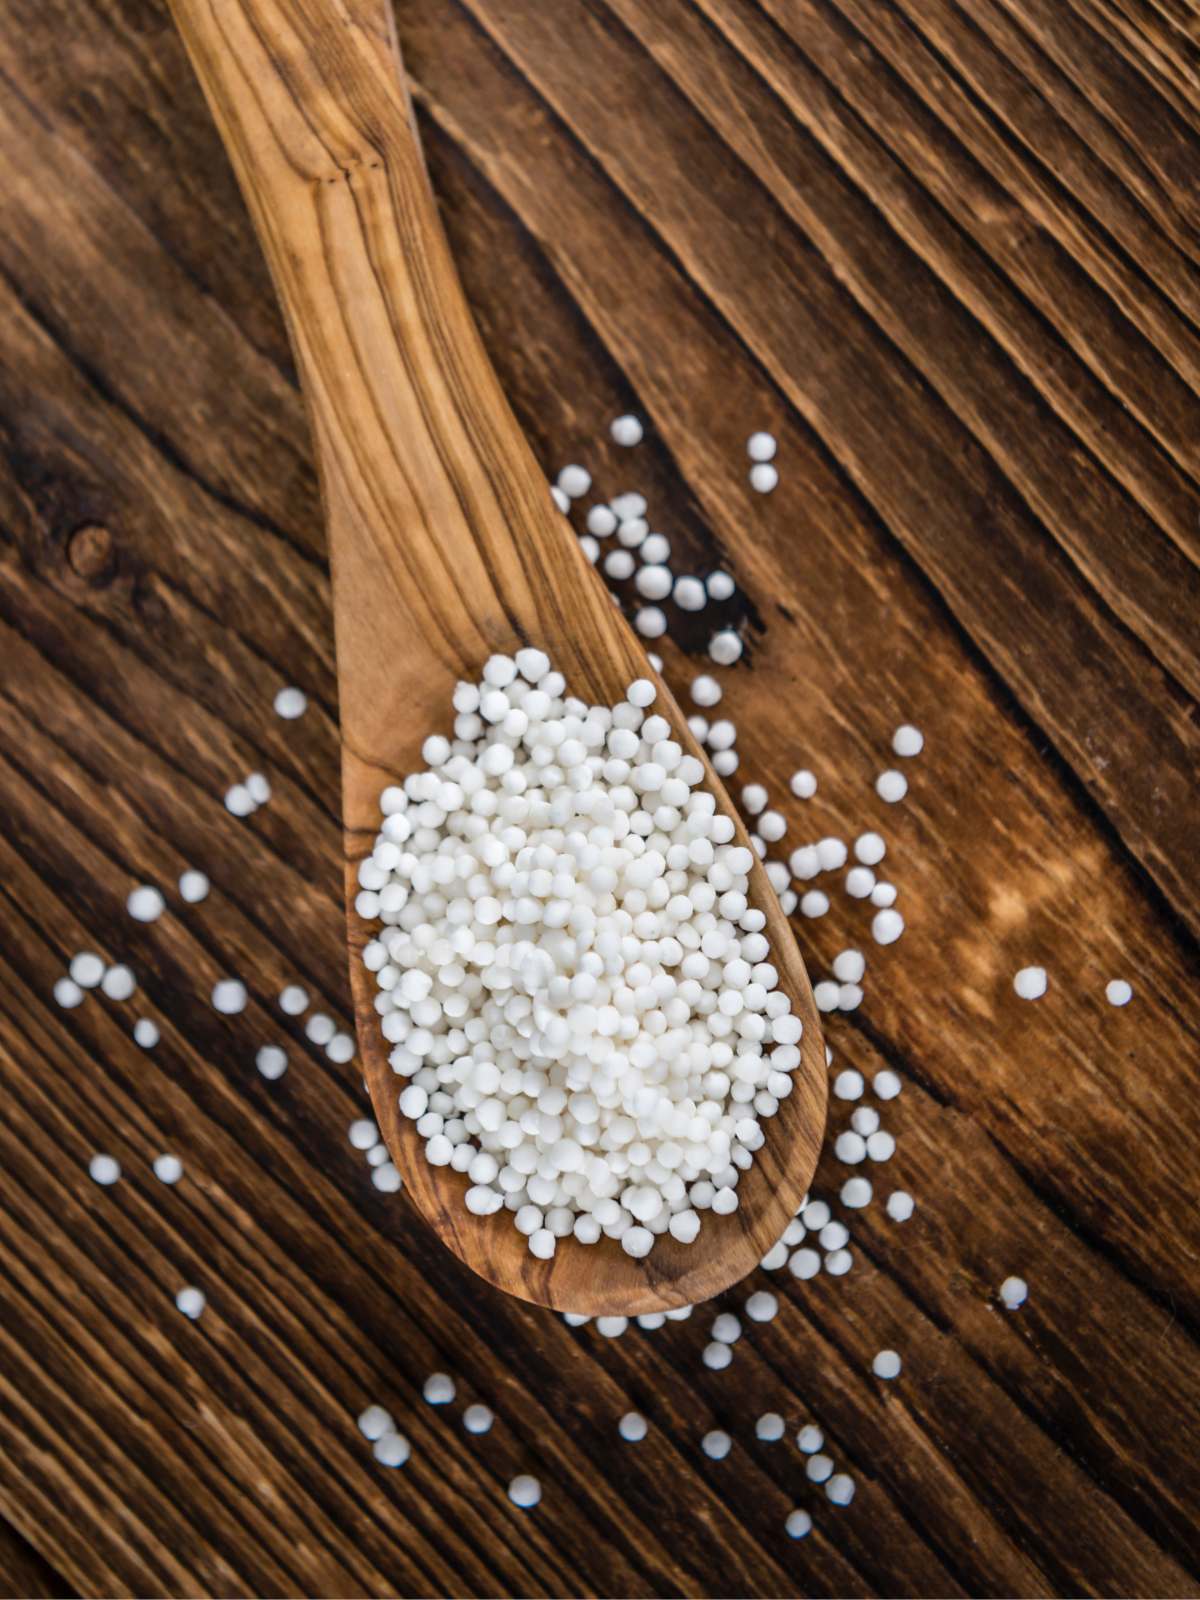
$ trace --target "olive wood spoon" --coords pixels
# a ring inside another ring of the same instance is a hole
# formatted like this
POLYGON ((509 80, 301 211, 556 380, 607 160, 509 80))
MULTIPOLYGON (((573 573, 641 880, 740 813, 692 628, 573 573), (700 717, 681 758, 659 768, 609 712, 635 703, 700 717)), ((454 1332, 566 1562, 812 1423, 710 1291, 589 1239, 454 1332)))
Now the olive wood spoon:
MULTIPOLYGON (((428 183, 387 0, 171 0, 173 13, 236 171, 282 301, 315 439, 332 568, 339 687, 350 969, 359 1040, 377 1118, 413 1202, 446 1245, 485 1280, 531 1301, 575 1313, 625 1315, 663 1311, 710 1297, 747 1274, 779 1238, 809 1185, 824 1131, 826 1066, 818 1014, 793 935, 755 855, 749 898, 765 912, 773 962, 805 1032, 792 1092, 764 1124, 766 1139, 738 1188, 740 1207, 728 1217, 705 1212, 700 1237, 687 1247, 664 1234, 646 1258, 634 1260, 607 1237, 590 1247, 566 1237, 550 1262, 534 1258, 507 1211, 480 1218, 464 1208, 465 1176, 427 1163, 415 1125, 398 1113, 398 1089, 373 1005, 374 981, 359 959, 370 932, 355 912, 356 870, 378 830, 380 790, 420 766, 424 737, 447 728, 455 681, 478 676, 487 656, 536 644, 565 676, 571 693, 591 703, 615 704, 635 677, 655 679, 661 711, 687 752, 704 756, 549 495, 545 481, 503 395, 465 301, 428 183)), ((705 781, 747 845, 747 833, 706 761, 705 781)))

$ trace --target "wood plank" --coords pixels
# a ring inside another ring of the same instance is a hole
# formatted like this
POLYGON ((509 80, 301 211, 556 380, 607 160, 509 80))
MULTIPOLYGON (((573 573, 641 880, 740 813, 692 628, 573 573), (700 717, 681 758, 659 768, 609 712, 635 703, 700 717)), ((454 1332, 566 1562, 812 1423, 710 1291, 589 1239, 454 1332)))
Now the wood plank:
MULTIPOLYGON (((880 826, 909 930, 890 951, 870 944, 864 1010, 829 1023, 835 1067, 900 1070, 905 1091, 881 1110, 899 1145, 853 1229, 850 1277, 747 1282, 780 1295, 779 1318, 745 1331, 726 1373, 700 1364, 713 1312, 613 1341, 503 1300, 456 1268, 398 1198, 378 1195, 344 1131, 363 1106, 356 1067, 334 1067, 273 1001, 297 977, 339 1023, 349 1015, 337 906, 336 700, 315 484, 280 325, 217 144, 160 8, 146 0, 77 13, 20 0, 19 23, 0 44, 0 122, 26 155, 0 203, 0 1074, 6 1090, 0 1510, 81 1593, 1195 1594, 1197 1240, 1185 1193, 1199 1133, 1190 1076, 1200 1037, 1188 893, 1199 863, 1186 825, 1195 747, 1191 700, 1148 662, 1155 651, 1187 682, 1188 636, 1136 572, 1122 622, 1101 591, 1130 549, 1103 509, 1133 505, 1140 533, 1194 562, 1195 281, 1170 152, 1187 116, 1112 18, 1180 32, 1169 5, 1113 0, 1037 43, 1034 8, 789 4, 559 10, 415 0, 402 14, 427 149, 455 253, 503 381, 547 471, 583 458, 603 493, 642 487, 683 568, 735 570, 750 662, 726 680, 745 775, 766 781, 789 821, 785 843, 880 826), (70 952, 87 945, 136 966, 137 999, 59 1012, 49 991, 70 952), (1086 543, 1069 507, 1030 509, 1047 451, 1012 422, 1043 418, 1079 483, 1099 486, 1086 543), (172 883, 185 864, 213 877, 210 900, 143 928, 122 909, 133 882, 172 883), (816 1420, 859 1495, 842 1511, 805 1483, 791 1433, 816 1420), (901 719, 929 737, 904 806, 883 808, 870 787, 901 719), (352 1421, 368 1399, 389 1404, 415 1445, 404 1473, 378 1470, 352 1421), (498 1412, 484 1440, 419 1399, 435 1368, 498 1412), (767 499, 745 490, 744 437, 753 425, 778 433, 781 486, 767 499), (251 767, 270 774, 273 802, 245 823, 224 812, 222 791, 251 767), (982 484, 992 545, 960 535, 945 499, 982 484), (1020 612, 1004 550, 1036 565, 1043 625, 1020 612), (220 1019, 206 994, 230 970, 251 983, 247 1013, 220 1019), (1011 973, 1031 959, 1049 966, 1052 988, 1036 1007, 1013 999, 1011 973), (607 420, 633 408, 650 424, 635 454, 607 442, 607 420), (533 1516, 510 1507, 503 1487, 525 1469, 547 1487, 533 1516), (311 693, 308 716, 285 726, 269 710, 284 681, 311 693), (290 1072, 273 1086, 253 1071, 255 1048, 284 1041, 290 1072), (203 1283, 210 1308, 191 1325, 170 1304, 182 1281, 203 1283), (121 1156, 122 1183, 100 1191, 85 1163, 101 1147, 121 1156), (147 1167, 167 1147, 184 1156, 186 1179, 167 1192, 147 1167), (872 246, 902 273, 888 299, 863 276, 872 246), (893 1186, 918 1196, 913 1221, 894 1225, 879 1204, 893 1186), (936 364, 939 328, 990 377, 936 364), (997 1284, 1012 1271, 1031 1282, 1021 1313, 1000 1310, 997 1284), (751 1424, 767 1408, 786 1416, 789 1442, 761 1444, 751 1424), (793 323, 792 272, 831 324, 793 323), (873 1379, 869 1361, 887 1343, 905 1358, 895 1385, 873 1379), (642 1446, 622 1443, 615 1422, 633 1406, 652 1422, 642 1446), (801 763, 819 769, 816 799, 793 801, 786 778, 801 763), (707 1461, 698 1439, 716 1425, 735 1436, 728 1461, 707 1461), (896 416, 859 394, 867 371, 887 375, 896 416), (792 1544, 781 1525, 793 1504, 813 1510, 813 1535, 792 1544), (1130 976, 1136 1000, 1117 1012, 1101 996, 1108 977, 1130 976), (610 94, 613 111, 568 73, 573 51, 610 94), (128 1038, 139 1013, 163 1029, 153 1053, 128 1038), (1069 87, 1052 53, 1066 39, 1082 49, 1069 87), (1093 80, 1087 40, 1103 22, 1109 54, 1093 80), (729 216, 694 207, 702 181, 729 200, 729 216), (695 237, 705 216, 737 249, 695 237), (904 450, 928 462, 883 481, 904 450)), ((867 924, 840 914, 798 928, 816 976, 867 924)), ((707 640, 702 616, 663 649, 672 683, 686 686, 707 640)), ((827 1150, 814 1190, 833 1198, 847 1173, 827 1150)))

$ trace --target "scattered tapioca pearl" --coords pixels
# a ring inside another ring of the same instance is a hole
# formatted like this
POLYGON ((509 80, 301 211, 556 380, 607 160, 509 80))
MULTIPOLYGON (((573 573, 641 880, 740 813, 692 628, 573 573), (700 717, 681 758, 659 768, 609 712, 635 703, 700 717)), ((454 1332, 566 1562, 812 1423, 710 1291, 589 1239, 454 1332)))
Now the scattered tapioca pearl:
POLYGON ((639 609, 635 614, 634 624, 637 631, 643 638, 660 638, 666 631, 666 617, 658 606, 647 606, 639 609))
POLYGON ((710 725, 708 719, 698 715, 692 715, 687 720, 689 729, 698 742, 702 744, 706 743, 710 725))
POLYGON ((273 703, 276 714, 286 720, 295 720, 304 715, 308 705, 307 696, 298 687, 288 686, 278 690, 273 703))
POLYGON ((892 745, 894 753, 902 757, 914 757, 920 753, 924 744, 924 736, 916 727, 906 724, 897 728, 893 734, 892 745))
POLYGON ((206 1296, 198 1287, 190 1286, 185 1286, 178 1291, 175 1297, 175 1303, 179 1311, 191 1320, 196 1320, 201 1316, 206 1306, 206 1296))
POLYGON ((705 1346, 702 1352, 702 1360, 704 1365, 711 1370, 721 1370, 729 1366, 732 1359, 732 1350, 728 1344, 714 1340, 705 1346))
POLYGON ((255 772, 248 775, 245 781, 245 785, 256 806, 267 803, 271 797, 271 789, 268 781, 263 774, 255 772))
POLYGON ((375 1167, 371 1173, 371 1180, 374 1187, 382 1193, 394 1193, 399 1191, 403 1184, 402 1176, 393 1163, 389 1161, 375 1167))
POLYGON ((708 599, 708 591, 702 580, 690 575, 684 575, 676 579, 672 593, 676 605, 682 610, 688 612, 697 612, 703 609, 708 599))
POLYGON ((410 1457, 411 1447, 407 1437, 390 1428, 374 1441, 372 1452, 375 1459, 380 1465, 390 1468, 402 1467, 410 1457))
POLYGON ((811 1231, 816 1231, 825 1226, 831 1219, 831 1211, 827 1201, 815 1200, 807 1203, 803 1209, 802 1216, 805 1226, 811 1231))
POLYGON ((668 539, 660 533, 652 532, 642 542, 640 548, 640 557, 644 563, 657 566, 665 565, 669 559, 670 551, 670 545, 668 539))
POLYGON ((901 1370, 901 1359, 896 1351, 886 1349, 878 1352, 873 1359, 872 1370, 876 1376, 884 1380, 891 1380, 897 1377, 901 1370))
POLYGON ((563 493, 573 500, 582 497, 589 492, 592 482, 590 473, 582 466, 571 464, 561 469, 557 476, 556 483, 563 493))
POLYGON ((590 564, 595 565, 599 559, 600 547, 595 537, 587 533, 579 535, 578 542, 579 546, 590 564))
POLYGON ((776 1442, 783 1437, 785 1430, 784 1418, 779 1414, 774 1412, 768 1412, 761 1415, 756 1422, 755 1429, 756 1437, 762 1442, 776 1442))
POLYGON ((132 1032, 135 1041, 142 1049, 153 1049, 160 1041, 160 1031, 158 1027, 151 1019, 141 1018, 135 1022, 132 1032))
POLYGON ((1036 1000, 1042 997, 1047 989, 1047 975, 1044 968, 1033 966, 1019 969, 1013 981, 1014 990, 1019 997, 1026 1000, 1036 1000))
POLYGON ((714 753, 711 759, 713 770, 721 777, 730 777, 737 770, 739 763, 739 758, 735 750, 725 749, 714 753))
POLYGON ((882 945, 892 944, 902 936, 905 925, 902 915, 893 909, 884 909, 877 912, 871 923, 872 935, 876 942, 882 945))
POLYGON ((245 985, 238 979, 222 979, 214 985, 211 996, 211 1002, 215 1010, 224 1015, 236 1015, 244 1010, 248 999, 245 985))
POLYGON ((647 651, 647 659, 655 672, 661 675, 664 669, 663 659, 659 655, 652 651, 647 651))
POLYGON ((179 1181, 183 1174, 183 1165, 180 1159, 172 1154, 162 1154, 155 1158, 153 1165, 153 1170, 156 1177, 165 1184, 172 1185, 179 1181))
POLYGON ((570 498, 555 484, 551 484, 550 489, 551 498, 558 510, 564 515, 570 512, 571 506, 570 498))
POLYGON ((737 1316, 731 1313, 720 1313, 715 1319, 711 1331, 712 1338, 726 1344, 733 1344, 741 1337, 741 1325, 737 1316))
POLYGON ((96 1183, 102 1186, 109 1186, 116 1183, 121 1175, 120 1165, 115 1158, 105 1154, 95 1154, 89 1162, 89 1174, 96 1183))
POLYGON ((282 990, 279 997, 280 1008, 285 1014, 293 1016, 301 1015, 307 1009, 309 1002, 309 997, 304 989, 295 985, 289 985, 282 990))
POLYGON ((672 592, 672 576, 669 568, 663 565, 643 565, 638 571, 635 580, 635 589, 645 600, 656 601, 664 599, 672 592))
POLYGON ((100 986, 102 993, 109 999, 120 1002, 129 998, 136 989, 136 981, 132 970, 124 964, 115 964, 106 970, 100 986))
POLYGON ((618 522, 617 538, 620 545, 630 551, 639 550, 649 535, 649 527, 644 518, 638 517, 618 522))
POLYGON ((825 1486, 825 1490, 827 1497, 831 1503, 842 1506, 849 1505, 855 1495, 855 1484, 853 1478, 847 1474, 836 1474, 829 1478, 825 1486))
POLYGON ((830 1221, 823 1226, 819 1234, 819 1242, 824 1250, 831 1251, 843 1249, 849 1241, 849 1231, 844 1224, 838 1221, 830 1221))
POLYGON ((316 1045, 323 1047, 329 1043, 336 1031, 334 1020, 324 1013, 317 1012, 312 1015, 305 1024, 305 1033, 307 1038, 316 1045))
POLYGON ((892 768, 881 773, 876 779, 875 788, 879 797, 888 803, 896 803, 903 799, 908 789, 908 782, 903 774, 892 768))
POLYGON ((610 507, 599 503, 589 508, 585 521, 588 533, 598 538, 607 538, 617 530, 618 519, 610 507))
POLYGON ((1109 1003, 1118 1007, 1128 1004, 1133 995, 1133 988, 1126 980, 1116 979, 1108 982, 1105 991, 1106 997, 1109 1003))
POLYGON ((840 1195, 843 1204, 850 1208, 861 1208, 867 1206, 871 1201, 873 1190, 869 1179, 855 1177, 849 1180, 843 1185, 840 1195))
POLYGON ((648 1425, 644 1416, 636 1412, 629 1412, 622 1416, 618 1425, 618 1431, 622 1439, 628 1442, 639 1442, 645 1438, 648 1430, 648 1425))
POLYGON ((373 1442, 394 1429, 393 1418, 387 1410, 378 1404, 371 1404, 358 1416, 357 1423, 360 1431, 367 1440, 373 1442))
POLYGON ((797 798, 806 799, 812 798, 817 790, 817 781, 813 773, 807 769, 798 769, 792 776, 789 782, 790 790, 797 798))
POLYGON ((865 1158, 866 1150, 865 1142, 859 1134, 851 1130, 844 1130, 835 1141, 834 1153, 837 1159, 844 1164, 858 1164, 865 1158))
POLYGON ((90 989, 100 984, 105 970, 105 963, 99 956, 91 952, 80 952, 73 957, 69 965, 69 976, 81 989, 90 989))
POLYGON ((867 899, 875 886, 875 875, 871 869, 862 865, 857 865, 849 870, 846 876, 844 886, 847 894, 856 899, 867 899))
POLYGON ((865 973, 866 961, 861 952, 855 949, 844 949, 833 959, 832 970, 836 978, 842 983, 860 983, 865 973))
MULTIPOLYGON (((782 1236, 782 1242, 789 1247, 793 1247, 803 1242, 807 1234, 807 1229, 798 1214, 787 1225, 782 1236)), ((807 1204, 807 1196, 804 1203, 807 1204)))
POLYGON ((719 1460, 724 1459, 729 1453, 732 1443, 731 1437, 724 1430, 712 1430, 703 1437, 701 1444, 703 1451, 710 1459, 719 1460))
POLYGON ((644 432, 643 425, 639 418, 632 414, 625 414, 614 419, 610 426, 610 434, 614 442, 623 447, 632 447, 641 442, 644 432))
POLYGON ((348 1136, 350 1144, 357 1150, 366 1151, 373 1149, 380 1141, 380 1133, 377 1125, 372 1119, 359 1119, 351 1123, 348 1136))
POLYGON ((894 1221, 903 1222, 911 1218, 915 1209, 915 1202, 912 1195, 905 1191, 899 1190, 893 1192, 888 1198, 885 1208, 889 1217, 894 1221))
POLYGON ((389 1159, 389 1155, 386 1145, 381 1142, 366 1152, 366 1159, 369 1166, 374 1167, 385 1164, 389 1159))
POLYGON ((745 1310, 748 1317, 759 1323, 765 1323, 774 1319, 778 1312, 778 1301, 775 1295, 767 1291, 760 1290, 752 1294, 746 1301, 745 1310))
POLYGON ((737 734, 736 725, 726 717, 709 722, 708 743, 710 749, 719 751, 730 748, 736 741, 737 734))
POLYGON ((858 1100, 864 1092, 864 1080, 862 1074, 854 1069, 844 1069, 837 1074, 833 1087, 833 1092, 836 1097, 843 1100, 858 1100))
POLYGON ((815 845, 806 845, 793 850, 788 861, 789 868, 794 878, 803 881, 809 881, 820 873, 820 864, 815 845))
POLYGON ((851 1124, 854 1130, 865 1138, 876 1131, 879 1127, 880 1121, 879 1113, 872 1107, 859 1107, 852 1113, 851 1124))
POLYGON ((826 1255, 824 1264, 826 1272, 831 1276, 839 1276, 844 1275, 852 1269, 853 1259, 851 1252, 844 1248, 830 1252, 826 1255))
POLYGON ((824 1436, 822 1430, 814 1424, 806 1424, 798 1431, 796 1443, 800 1451, 807 1455, 813 1455, 820 1451, 824 1444, 824 1436))
POLYGON ((721 570, 717 570, 707 576, 705 581, 708 597, 715 602, 724 602, 732 597, 736 588, 735 582, 731 575, 721 570))
POLYGON ((760 1265, 764 1270, 771 1271, 781 1270, 787 1263, 788 1255, 788 1245, 781 1240, 767 1252, 761 1260, 760 1265))
POLYGON ((129 914, 136 920, 147 923, 157 920, 162 914, 165 908, 164 898, 158 889, 149 885, 141 885, 132 890, 127 898, 126 907, 129 914))
POLYGON ((647 503, 643 495, 636 492, 625 492, 617 496, 610 502, 613 510, 622 522, 644 517, 647 509, 647 503))
POLYGON ((773 810, 768 810, 763 812, 758 821, 758 831, 762 838, 769 843, 776 843, 785 836, 787 825, 786 820, 782 814, 773 810))
POLYGON ((880 1163, 890 1160, 895 1151, 895 1140, 892 1134, 881 1129, 869 1134, 866 1143, 866 1152, 869 1159, 875 1162, 880 1163))
POLYGON ((741 794, 741 801, 743 809, 751 816, 757 816, 764 810, 768 802, 768 791, 760 784, 750 784, 743 787, 741 794))
POLYGON ((486 1434, 493 1427, 494 1415, 489 1407, 481 1403, 473 1403, 465 1409, 462 1419, 464 1430, 474 1435, 486 1434))
POLYGON ((723 691, 717 680, 708 674, 701 674, 694 678, 690 686, 690 695, 693 702, 697 705, 707 709, 717 705, 721 700, 723 691))
POLYGON ((685 1305, 668 1311, 665 1315, 667 1320, 676 1321, 687 1321, 691 1316, 694 1309, 694 1305, 685 1305))
POLYGON ((872 904, 881 908, 889 908, 893 906, 897 897, 897 891, 894 885, 886 881, 878 881, 871 892, 870 897, 872 904))
POLYGON ((808 1247, 803 1247, 793 1253, 788 1263, 789 1271, 799 1280, 807 1280, 816 1276, 821 1271, 821 1259, 818 1252, 808 1247))
POLYGON ((666 1317, 663 1313, 645 1313, 638 1316, 636 1320, 640 1329, 655 1330, 665 1325, 666 1317))
POLYGON ((790 1512, 785 1522, 785 1530, 788 1536, 793 1539, 800 1539, 808 1536, 812 1528, 812 1519, 808 1512, 800 1508, 796 1508, 790 1512))
POLYGON ((65 1009, 71 1009, 81 1004, 85 997, 84 992, 76 982, 68 977, 61 977, 56 982, 53 989, 54 998, 57 1004, 65 1009))
POLYGON ((256 808, 256 803, 249 789, 245 783, 240 782, 231 785, 224 795, 224 805, 231 814, 237 817, 245 817, 251 814, 256 808))
POLYGON ((747 454, 750 460, 756 463, 769 462, 774 458, 777 448, 777 441, 769 432, 757 431, 749 436, 747 443, 747 454))
POLYGON ((255 1060, 257 1069, 262 1076, 269 1081, 277 1080, 286 1072, 288 1063, 286 1052, 281 1047, 273 1045, 263 1045, 257 1052, 255 1060))
POLYGON ((334 1035, 325 1048, 328 1059, 336 1064, 346 1064, 354 1058, 356 1048, 354 1038, 348 1034, 339 1032, 334 1035))
POLYGON ((800 897, 799 907, 802 915, 808 918, 818 918, 827 914, 830 904, 828 897, 822 890, 808 890, 800 897))
POLYGON ((513 1504, 523 1509, 531 1509, 539 1503, 542 1497, 542 1488, 538 1478, 524 1474, 513 1477, 508 1488, 508 1495, 513 1504))
POLYGON ((875 1095, 880 1099, 885 1101, 893 1099, 899 1095, 902 1085, 899 1076, 888 1068, 876 1074, 873 1080, 873 1087, 875 1095))
POLYGON ((603 1337, 610 1338, 618 1337, 624 1334, 628 1327, 628 1318, 623 1316, 605 1316, 596 1318, 596 1329, 603 1337))
POLYGON ((766 494, 774 490, 778 483, 778 471, 770 462, 760 462, 751 467, 748 475, 751 486, 757 493, 766 494))
POLYGON ((882 861, 886 853, 886 845, 881 835, 876 832, 865 832, 854 841, 854 853, 857 860, 865 866, 872 867, 882 861))
POLYGON ((456 1389, 453 1379, 447 1374, 438 1372, 431 1375, 425 1382, 423 1389, 423 1397, 430 1405, 441 1405, 451 1403, 455 1397, 456 1389))
POLYGON ((1012 1311, 1020 1308, 1026 1301, 1028 1294, 1028 1285, 1021 1277, 1011 1276, 1004 1280, 1000 1287, 1000 1299, 1006 1309, 1012 1311))
POLYGON ((716 633, 712 638, 709 645, 709 655, 713 661, 722 666, 732 666, 742 657, 744 647, 741 637, 731 629, 724 629, 716 633))
POLYGON ((605 556, 603 565, 606 576, 616 581, 625 581, 633 574, 635 567, 634 557, 628 550, 617 549, 611 551, 605 556))
POLYGON ((837 1009, 839 989, 837 983, 827 980, 816 983, 813 989, 813 996, 819 1010, 827 1013, 837 1009))
POLYGON ((812 1482, 819 1484, 824 1482, 832 1475, 834 1464, 832 1458, 825 1454, 819 1452, 810 1456, 805 1466, 806 1477, 812 1482))
POLYGON ((207 876, 197 869, 186 869, 181 875, 178 881, 178 886, 181 897, 186 903, 192 904, 202 902, 210 892, 210 882, 207 876))
POLYGON ((820 867, 823 872, 840 870, 846 863, 848 852, 844 841, 835 837, 827 837, 817 841, 816 850, 820 867))

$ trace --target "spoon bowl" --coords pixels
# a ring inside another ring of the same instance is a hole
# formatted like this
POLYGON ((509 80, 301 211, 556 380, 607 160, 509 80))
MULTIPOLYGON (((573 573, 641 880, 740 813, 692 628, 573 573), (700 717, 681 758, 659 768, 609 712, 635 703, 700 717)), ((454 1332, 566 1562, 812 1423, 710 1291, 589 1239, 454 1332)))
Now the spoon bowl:
POLYGON ((506 402, 470 315, 436 211, 412 118, 388 3, 380 0, 174 0, 171 6, 244 191, 287 317, 315 438, 331 558, 340 702, 350 972, 359 1041, 377 1119, 412 1201, 450 1249, 491 1284, 545 1306, 589 1315, 661 1312, 710 1297, 747 1274, 779 1238, 807 1189, 820 1149, 825 1116, 826 1066, 817 1009, 791 930, 756 855, 750 876, 749 901, 763 911, 779 982, 805 1028, 791 1093, 764 1124, 765 1143, 739 1185, 739 1210, 725 1217, 706 1213, 698 1240, 686 1246, 663 1234, 645 1258, 633 1260, 610 1238, 589 1247, 564 1238, 549 1262, 533 1257, 507 1211, 478 1217, 465 1209, 466 1176, 428 1164, 414 1124, 402 1115, 362 950, 374 931, 354 912, 358 866, 379 831, 381 790, 423 766, 420 747, 431 732, 449 732, 452 691, 459 678, 477 679, 488 656, 536 645, 582 701, 613 706, 639 676, 656 682, 659 712, 685 750, 705 761, 705 784, 735 824, 737 844, 748 845, 746 830, 667 691, 562 517, 506 402))

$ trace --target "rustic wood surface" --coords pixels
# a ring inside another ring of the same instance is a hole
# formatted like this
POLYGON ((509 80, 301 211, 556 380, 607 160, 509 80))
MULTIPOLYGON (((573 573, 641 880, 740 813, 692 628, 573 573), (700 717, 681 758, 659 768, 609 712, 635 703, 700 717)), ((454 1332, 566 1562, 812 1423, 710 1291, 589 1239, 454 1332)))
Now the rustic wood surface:
MULTIPOLYGON (((351 987, 365 1074, 380 1129, 406 1181, 410 1201, 455 1253, 490 1283, 538 1304, 579 1315, 650 1315, 711 1298, 743 1280, 781 1236, 809 1188, 822 1146, 828 1078, 820 1018, 794 935, 757 856, 751 855, 749 897, 763 912, 781 987, 802 1023, 801 1060, 730 1216, 711 1216, 692 1247, 665 1236, 646 1259, 634 1260, 610 1238, 588 1247, 564 1238, 550 1261, 535 1258, 508 1216, 474 1216, 464 1206, 469 1177, 424 1160, 424 1141, 398 1108, 398 1086, 374 1005, 378 990, 360 955, 375 932, 357 913, 358 867, 378 834, 380 789, 419 768, 429 730, 443 726, 459 680, 477 682, 490 655, 537 645, 586 702, 615 705, 635 679, 649 674, 661 690, 654 705, 692 758, 708 764, 683 711, 647 662, 645 650, 557 507, 487 358, 449 254, 411 112, 386 0, 214 0, 171 0, 174 15, 238 176, 277 287, 301 377, 317 454, 333 590, 351 987)), ((735 822, 735 843, 751 853, 741 816, 723 799, 735 822)))
MULTIPOLYGON (((1197 731, 1200 50, 1194 9, 1178 0, 408 0, 397 11, 424 144, 456 260, 504 386, 546 470, 583 458, 605 492, 641 487, 692 560, 727 559, 745 590, 750 663, 725 675, 744 768, 780 795, 794 766, 819 770, 818 798, 784 805, 794 837, 883 826, 909 930, 871 960, 865 1007, 829 1029, 836 1065, 898 1069, 906 1086, 886 1114, 900 1147, 876 1186, 910 1188, 919 1209, 901 1229, 875 1204, 855 1220, 853 1273, 780 1284, 780 1317, 744 1336, 727 1372, 700 1365, 709 1316, 609 1342, 481 1286, 396 1198, 375 1193, 344 1129, 364 1106, 356 1067, 333 1067, 273 1003, 288 980, 349 1019, 340 900, 337 715, 325 549, 309 438, 281 319, 230 170, 161 0, 10 0, 0 38, 0 1062, 3 1066, 0 1367, 0 1561, 6 1594, 1196 1594, 1198 1238, 1197 731), (757 1444, 751 1421, 766 1408, 821 1426, 859 1494, 843 1511, 805 1483, 795 1446, 757 1444), (59 1011, 51 985, 81 947, 134 965, 138 997, 59 1011), (210 872, 211 898, 143 927, 123 911, 134 882, 172 884, 185 864, 210 872), (927 732, 908 800, 885 815, 870 786, 902 719, 927 732), (369 1399, 391 1406, 415 1447, 403 1473, 377 1469, 353 1422, 369 1399), (482 1440, 418 1398, 436 1368, 499 1415, 482 1440), (757 425, 780 436, 781 486, 761 500, 745 491, 744 436, 757 425), (270 773, 275 798, 245 823, 224 812, 223 790, 252 768, 270 773), (633 407, 651 424, 636 453, 602 444, 610 417, 633 407), (206 996, 231 971, 252 984, 247 1013, 222 1019, 206 996), (1041 1003, 1014 1000, 1012 972, 1040 960, 1052 975, 1041 1003), (291 1070, 271 1085, 252 1066, 261 1042, 287 1040, 291 1070), (520 1470, 544 1479, 538 1511, 516 1512, 503 1487, 520 1470), (276 719, 271 696, 292 681, 311 694, 301 722, 276 719), (1018 1271, 1032 1288, 1019 1314, 997 1309, 997 1284, 1018 1271), (96 1149, 121 1159, 123 1181, 102 1190, 85 1173, 96 1149), (623 1445, 615 1421, 635 1406, 653 1421, 644 1444, 623 1445), (781 1527, 793 1504, 813 1510, 813 1535, 793 1544, 781 1527), (169 1191, 148 1170, 164 1148, 188 1169, 169 1191), (191 1281, 210 1299, 194 1325, 171 1302, 191 1281), (870 1377, 881 1346, 905 1357, 896 1384, 870 1377), (723 1463, 699 1453, 709 1426, 737 1438, 723 1463), (162 1026, 155 1052, 131 1044, 137 1014, 162 1026), (1137 991, 1120 1011, 1102 993, 1120 975, 1137 991)), ((799 928, 815 976, 842 944, 843 915, 799 928)), ((832 1193, 844 1174, 827 1152, 815 1187, 832 1193)), ((668 679, 695 670, 671 647, 668 679)))

